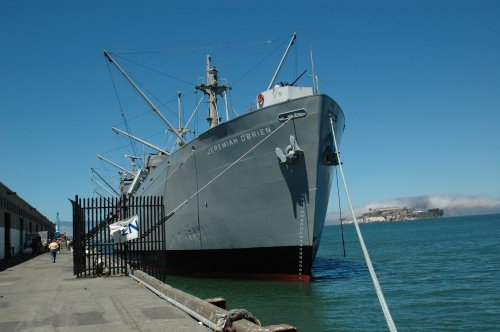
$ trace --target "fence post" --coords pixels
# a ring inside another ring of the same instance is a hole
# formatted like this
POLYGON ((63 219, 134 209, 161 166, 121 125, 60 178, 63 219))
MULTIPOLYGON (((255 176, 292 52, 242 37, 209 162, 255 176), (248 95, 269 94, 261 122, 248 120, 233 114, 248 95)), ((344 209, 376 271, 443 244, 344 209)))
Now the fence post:
POLYGON ((82 225, 83 221, 82 214, 82 210, 79 201, 78 195, 75 195, 75 201, 69 199, 72 205, 73 209, 73 228, 74 226, 73 233, 73 274, 80 278, 82 271, 82 266, 81 262, 82 254, 81 256, 82 246, 82 225))

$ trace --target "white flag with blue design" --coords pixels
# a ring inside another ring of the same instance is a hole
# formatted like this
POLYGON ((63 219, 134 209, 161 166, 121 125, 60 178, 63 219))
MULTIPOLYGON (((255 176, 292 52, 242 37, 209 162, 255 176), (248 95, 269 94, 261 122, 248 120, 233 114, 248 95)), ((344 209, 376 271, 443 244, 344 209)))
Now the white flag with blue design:
POLYGON ((136 215, 124 220, 120 220, 108 226, 110 230, 110 235, 113 239, 115 243, 121 243, 135 239, 139 238, 139 219, 137 215, 136 215))

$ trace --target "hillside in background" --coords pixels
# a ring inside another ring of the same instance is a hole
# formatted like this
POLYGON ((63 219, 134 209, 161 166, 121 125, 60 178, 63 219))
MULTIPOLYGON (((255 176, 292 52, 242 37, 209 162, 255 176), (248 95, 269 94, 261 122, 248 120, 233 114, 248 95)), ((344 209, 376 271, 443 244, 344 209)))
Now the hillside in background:
MULTIPOLYGON (((406 208, 411 211, 425 211, 435 209, 439 209, 443 211, 443 216, 447 217, 456 216, 491 214, 500 213, 500 199, 493 199, 484 197, 450 194, 448 195, 434 195, 411 197, 399 198, 374 202, 355 208, 355 213, 357 217, 370 212, 370 210, 382 209, 388 207, 398 208, 402 209, 406 208)), ((338 224, 340 216, 339 211, 333 211, 327 214, 325 224, 338 224)), ((352 217, 348 208, 342 210, 342 220, 350 220, 352 217)))

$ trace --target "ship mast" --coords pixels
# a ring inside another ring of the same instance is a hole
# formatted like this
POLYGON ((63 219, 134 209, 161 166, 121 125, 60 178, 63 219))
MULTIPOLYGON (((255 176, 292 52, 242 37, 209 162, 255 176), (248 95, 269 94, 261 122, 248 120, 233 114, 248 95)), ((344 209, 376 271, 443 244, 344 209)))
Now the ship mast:
POLYGON ((218 70, 214 67, 211 66, 211 56, 207 54, 206 60, 207 80, 206 84, 201 84, 195 87, 204 93, 208 96, 209 108, 209 114, 206 120, 210 123, 210 128, 214 128, 219 124, 220 120, 218 113, 217 106, 217 96, 229 89, 227 86, 218 84, 218 77, 217 79, 218 70))
MULTIPOLYGON (((182 93, 179 91, 177 92, 178 106, 178 128, 175 128, 176 132, 177 132, 178 136, 184 137, 189 131, 189 129, 187 128, 183 128, 182 125, 182 118, 181 101, 181 97, 182 93)), ((185 143, 178 138, 177 143, 178 147, 182 147, 185 143)))

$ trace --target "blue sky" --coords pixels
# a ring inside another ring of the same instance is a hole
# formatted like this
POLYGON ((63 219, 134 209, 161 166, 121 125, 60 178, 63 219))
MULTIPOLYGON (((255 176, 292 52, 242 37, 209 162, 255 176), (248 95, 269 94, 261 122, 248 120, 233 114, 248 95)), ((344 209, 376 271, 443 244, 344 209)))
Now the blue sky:
MULTIPOLYGON (((157 53, 119 54, 126 59, 144 63, 185 81, 168 80, 149 71, 150 80, 128 60, 120 61, 158 100, 165 115, 172 116, 176 109, 175 92, 180 89, 184 93, 183 108, 189 113, 197 103, 192 88, 204 74, 204 56, 209 52, 221 74, 233 87, 231 96, 236 110, 241 114, 266 87, 284 49, 280 47, 295 30, 299 38, 284 69, 282 79, 292 81, 294 74, 309 67, 309 48, 312 47, 321 91, 333 97, 343 109, 346 116, 346 128, 341 148, 347 180, 355 206, 404 197, 435 195, 473 197, 500 204, 500 1, 308 1, 245 1, 64 1, 0 0, 0 180, 53 221, 58 211, 62 220, 71 220, 71 207, 67 198, 94 196, 90 168, 95 167, 104 177, 116 176, 115 172, 97 159, 96 154, 102 154, 117 162, 123 162, 125 140, 110 131, 114 124, 124 129, 121 112, 102 50, 114 52, 151 50, 157 53), (275 49, 274 53, 253 71, 246 73, 275 49)), ((166 128, 113 70, 112 75, 132 132, 159 145, 168 146, 162 131, 166 128)), ((336 195, 332 195, 329 211, 337 209, 336 195)), ((308 85, 309 78, 300 82, 308 85)))

